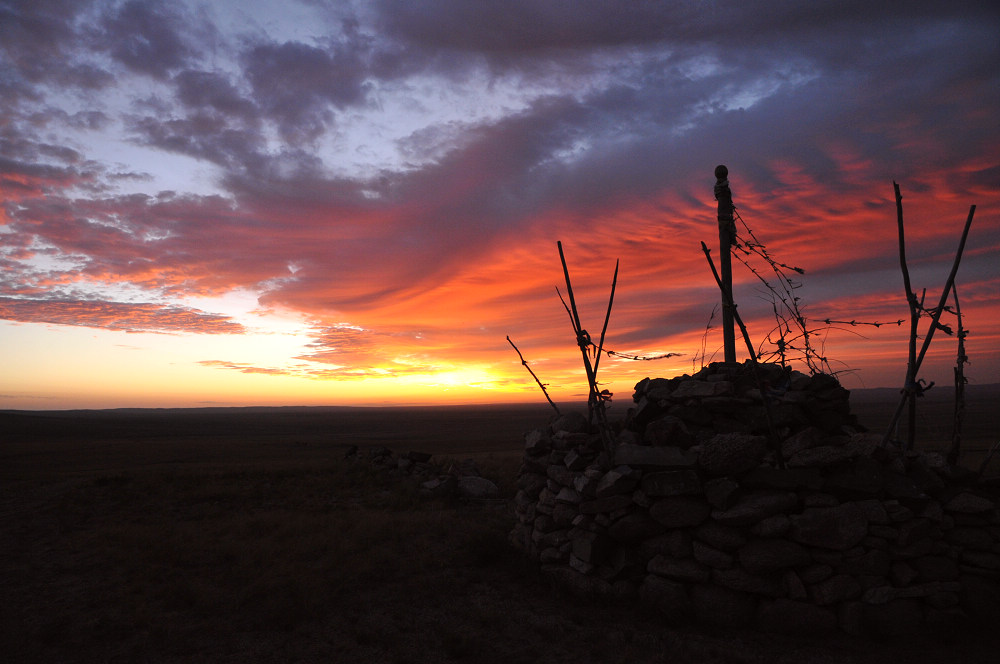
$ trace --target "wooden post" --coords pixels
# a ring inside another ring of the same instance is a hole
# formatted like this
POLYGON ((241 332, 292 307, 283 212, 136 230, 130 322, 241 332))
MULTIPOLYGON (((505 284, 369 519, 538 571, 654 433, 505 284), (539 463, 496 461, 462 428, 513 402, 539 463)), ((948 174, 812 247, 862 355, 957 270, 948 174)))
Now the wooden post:
POLYGON ((718 218, 720 245, 720 272, 722 295, 722 317, 724 348, 724 359, 726 363, 736 363, 734 316, 734 307, 732 291, 731 247, 735 242, 734 206, 728 180, 728 168, 724 165, 718 165, 714 172, 717 181, 714 188, 715 197, 718 202, 718 218))

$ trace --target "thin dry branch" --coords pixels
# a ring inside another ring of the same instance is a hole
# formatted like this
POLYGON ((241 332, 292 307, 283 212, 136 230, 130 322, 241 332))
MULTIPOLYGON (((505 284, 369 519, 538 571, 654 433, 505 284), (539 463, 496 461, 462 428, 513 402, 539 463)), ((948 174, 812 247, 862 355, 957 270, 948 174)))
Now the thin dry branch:
POLYGON ((952 439, 950 448, 946 458, 950 464, 957 465, 960 454, 962 428, 965 411, 965 386, 967 382, 964 373, 964 365, 969 362, 965 347, 965 339, 968 333, 964 328, 956 285, 953 284, 952 292, 955 305, 955 313, 957 317, 958 341, 956 364, 954 371, 954 385, 955 389, 952 439))
POLYGON ((576 305, 568 268, 561 241, 557 245, 562 266, 570 303, 569 310, 578 345, 581 351, 584 366, 589 385, 588 409, 592 419, 596 416, 604 445, 605 450, 610 457, 613 446, 613 440, 606 415, 604 397, 598 386, 596 373, 591 363, 588 350, 593 344, 589 334, 582 328, 579 313, 576 305))
POLYGON ((594 371, 596 375, 601 357, 601 354, 604 349, 604 343, 614 300, 615 293, 618 277, 620 260, 616 260, 616 265, 613 278, 608 306, 600 338, 594 363, 594 371))
POLYGON ((885 446, 898 424, 904 406, 910 402, 910 429, 908 433, 908 449, 912 449, 914 441, 915 415, 915 398, 923 389, 915 378, 936 330, 940 327, 939 320, 944 311, 948 296, 953 287, 976 208, 976 205, 971 205, 950 272, 937 307, 933 311, 933 316, 919 353, 915 355, 916 335, 916 319, 923 302, 918 303, 909 284, 909 275, 905 265, 905 249, 903 235, 902 200, 898 184, 894 182, 897 208, 897 222, 899 231, 900 257, 907 297, 911 307, 911 332, 909 346, 909 357, 906 380, 903 390, 903 395, 890 423, 882 442, 885 446))
POLYGON ((534 379, 542 391, 548 402, 554 409, 557 415, 559 415, 560 411, 547 392, 546 387, 540 380, 530 367, 520 351, 508 335, 506 338, 517 354, 522 364, 534 379))

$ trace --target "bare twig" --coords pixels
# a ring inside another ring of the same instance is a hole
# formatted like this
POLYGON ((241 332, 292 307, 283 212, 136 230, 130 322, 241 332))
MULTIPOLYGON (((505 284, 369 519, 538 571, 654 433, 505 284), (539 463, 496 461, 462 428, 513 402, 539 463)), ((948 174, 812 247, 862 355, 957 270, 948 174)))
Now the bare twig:
POLYGON ((603 398, 597 382, 596 374, 590 360, 588 350, 593 344, 589 334, 582 328, 562 245, 560 240, 557 244, 570 303, 569 309, 578 345, 581 351, 584 366, 589 385, 588 410, 592 418, 597 417, 604 447, 610 458, 613 446, 613 441, 606 415, 603 398))
POLYGON ((594 373, 597 373, 602 351, 604 350, 604 342, 610 318, 617 283, 619 268, 619 262, 617 259, 613 278, 608 306, 605 319, 600 338, 594 363, 594 373))
POLYGON ((1000 448, 1000 441, 999 441, 993 445, 982 462, 978 471, 977 478, 981 479, 984 474, 989 463, 1000 448))
POLYGON ((919 353, 915 354, 916 340, 916 321, 919 316, 919 311, 922 307, 922 301, 918 303, 909 284, 909 275, 905 265, 905 248, 903 236, 902 201, 898 184, 894 182, 897 210, 897 221, 899 232, 900 255, 901 267, 903 271, 904 283, 911 309, 911 332, 909 344, 909 356, 906 380, 903 390, 903 396, 891 420, 882 444, 886 444, 898 424, 904 406, 910 402, 910 430, 908 434, 908 449, 912 448, 914 440, 915 416, 915 397, 923 391, 916 378, 917 373, 936 330, 940 327, 939 318, 946 309, 945 305, 949 294, 952 289, 974 215, 976 206, 971 206, 961 237, 952 266, 938 305, 933 311, 932 319, 919 353))
POLYGON ((522 365, 524 366, 537 383, 550 405, 551 405, 558 415, 560 411, 547 392, 545 384, 542 383, 530 367, 520 351, 508 335, 506 339, 514 349, 518 355, 522 365))

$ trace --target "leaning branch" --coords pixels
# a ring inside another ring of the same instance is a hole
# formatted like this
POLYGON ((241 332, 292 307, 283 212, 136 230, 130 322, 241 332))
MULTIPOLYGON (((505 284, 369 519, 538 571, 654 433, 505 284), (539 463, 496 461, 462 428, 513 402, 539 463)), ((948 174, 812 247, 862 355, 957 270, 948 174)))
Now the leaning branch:
POLYGON ((526 368, 529 373, 534 379, 542 391, 548 402, 554 409, 557 415, 559 415, 560 411, 549 395, 544 384, 539 379, 530 367, 520 351, 508 335, 506 339, 514 349, 518 355, 522 365, 526 368))
POLYGON ((916 396, 919 391, 916 379, 917 373, 936 330, 940 327, 939 320, 944 311, 948 296, 953 287, 976 208, 976 205, 971 205, 952 267, 945 285, 937 308, 933 310, 932 320, 919 353, 915 355, 916 337, 916 318, 920 312, 914 313, 918 306, 916 298, 909 286, 909 275, 905 266, 905 249, 903 240, 902 207, 898 184, 894 183, 897 205, 897 217, 899 229, 901 266, 903 271, 904 283, 911 309, 911 329, 907 375, 902 398, 895 412, 881 444, 886 444, 898 424, 903 409, 907 402, 911 404, 911 423, 908 447, 912 448, 913 438, 913 410, 916 396))

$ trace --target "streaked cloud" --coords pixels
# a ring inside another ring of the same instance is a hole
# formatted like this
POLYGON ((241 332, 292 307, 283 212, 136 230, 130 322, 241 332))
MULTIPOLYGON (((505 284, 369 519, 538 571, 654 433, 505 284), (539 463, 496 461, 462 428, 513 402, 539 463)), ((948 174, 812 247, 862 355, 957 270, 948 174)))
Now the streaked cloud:
MULTIPOLYGON (((0 5, 0 317, 23 323, 198 334, 279 334, 261 328, 266 315, 294 318, 298 343, 283 360, 208 355, 199 366, 238 373, 347 380, 441 375, 474 366, 484 385, 529 388, 504 339, 510 334, 557 386, 578 381, 577 357, 554 286, 564 287, 554 242, 563 240, 587 326, 600 327, 615 259, 622 267, 607 345, 628 354, 684 353, 660 366, 607 360, 608 377, 624 385, 640 373, 689 370, 717 296, 700 245, 716 244, 713 166, 726 162, 740 215, 778 259, 804 268, 802 299, 811 320, 895 320, 907 314, 898 274, 893 179, 904 189, 908 257, 916 285, 934 294, 943 284, 968 207, 979 206, 959 280, 977 370, 985 383, 1000 373, 996 253, 1000 250, 999 11, 983 2, 912 2, 903 13, 865 2, 576 3, 421 1, 247 3, 41 0, 0 5), (226 312, 199 309, 202 300, 253 292, 260 311, 226 312)), ((827 330, 826 349, 881 385, 897 380, 885 370, 900 333, 881 328, 827 330)), ((737 264, 737 299, 760 339, 774 326, 771 305, 754 276, 737 264)))

